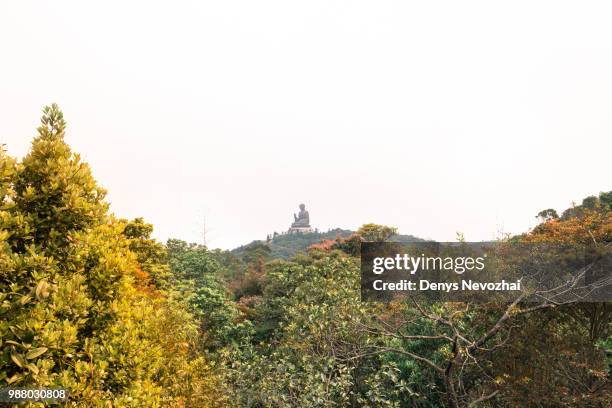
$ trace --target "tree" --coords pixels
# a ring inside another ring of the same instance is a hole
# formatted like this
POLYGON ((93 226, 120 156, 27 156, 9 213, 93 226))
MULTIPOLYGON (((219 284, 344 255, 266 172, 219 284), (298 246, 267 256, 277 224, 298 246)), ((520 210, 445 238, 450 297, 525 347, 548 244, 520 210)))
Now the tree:
MULTIPOLYGON (((573 277, 560 284, 556 291, 540 291, 537 302, 525 302, 527 296, 523 293, 508 301, 498 301, 482 304, 439 302, 424 304, 412 297, 404 304, 389 306, 389 314, 370 323, 364 322, 364 331, 378 334, 389 339, 382 344, 372 344, 372 350, 382 354, 392 354, 415 361, 438 376, 443 388, 445 405, 453 407, 473 406, 494 399, 498 403, 505 400, 512 405, 529 398, 534 404, 548 406, 587 404, 594 406, 606 406, 610 403, 609 386, 602 349, 597 344, 609 336, 610 309, 607 303, 580 303, 581 297, 568 298, 564 296, 567 290, 576 288, 575 283, 582 282, 589 265, 574 272, 573 277)), ((542 244, 571 245, 574 250, 594 246, 609 254, 612 230, 611 213, 582 207, 578 216, 540 223, 531 233, 510 239, 508 244, 542 244)), ((521 263, 535 260, 519 257, 500 259, 522 270, 521 263)))
POLYGON ((400 396, 409 392, 408 388, 397 376, 398 368, 391 362, 384 362, 379 356, 363 355, 374 336, 358 331, 360 322, 368 319, 373 311, 359 299, 359 268, 356 260, 335 250, 327 255, 299 256, 293 262, 279 261, 269 264, 261 303, 256 306, 256 327, 266 329, 264 336, 258 337, 255 346, 248 347, 233 355, 234 363, 230 375, 234 385, 234 398, 239 405, 288 407, 299 406, 325 407, 334 406, 399 406, 400 396))
POLYGON ((612 191, 608 191, 610 192, 601 192, 599 196, 600 201, 604 207, 607 207, 607 211, 612 211, 612 191))
POLYGON ((129 249, 136 255, 138 263, 140 267, 140 277, 145 285, 149 283, 159 289, 166 290, 170 289, 170 282, 171 276, 170 267, 168 263, 168 254, 165 246, 151 238, 153 230, 153 225, 144 222, 143 218, 137 218, 129 222, 126 222, 123 234, 129 241, 129 249))
MULTIPOLYGON (((44 108, 38 133, 27 156, 20 163, 0 153, 0 385, 49 387, 54 386, 68 388, 72 402, 90 406, 106 401, 111 405, 131 406, 192 405, 216 404, 222 397, 217 390, 219 380, 201 354, 197 355, 197 335, 193 318, 182 305, 151 292, 140 290, 138 257, 130 249, 130 241, 123 233, 126 225, 107 213, 108 206, 103 200, 105 191, 98 187, 89 169, 64 141, 65 124, 62 113, 56 105, 44 108)), ((153 266, 152 257, 141 256, 153 266)))
POLYGON ((70 237, 74 234, 99 225, 103 222, 108 206, 103 200, 106 192, 96 185, 88 165, 82 162, 78 154, 73 154, 64 140, 66 125, 62 114, 57 105, 53 105, 44 108, 40 126, 29 153, 23 160, 14 181, 15 195, 15 212, 24 217, 24 223, 36 227, 31 230, 32 234, 25 234, 13 242, 21 252, 29 245, 34 244, 48 254, 67 256, 59 249, 67 247, 70 237))
POLYGON ((551 208, 540 211, 536 217, 543 221, 549 221, 554 219, 558 219, 559 217, 556 211, 557 210, 551 209, 549 209, 551 208))
POLYGON ((393 236, 397 234, 397 228, 393 227, 386 226, 374 224, 370 223, 371 224, 365 224, 357 230, 357 235, 361 236, 365 241, 376 242, 382 242, 387 241, 393 236))
POLYGON ((217 258, 217 254, 211 252, 205 246, 191 244, 178 240, 169 240, 167 244, 173 285, 182 298, 186 300, 191 311, 198 321, 204 338, 204 346, 210 350, 216 350, 234 344, 239 344, 249 337, 251 332, 251 326, 249 322, 244 322, 242 314, 235 304, 230 300, 228 291, 219 278, 222 267, 217 258))

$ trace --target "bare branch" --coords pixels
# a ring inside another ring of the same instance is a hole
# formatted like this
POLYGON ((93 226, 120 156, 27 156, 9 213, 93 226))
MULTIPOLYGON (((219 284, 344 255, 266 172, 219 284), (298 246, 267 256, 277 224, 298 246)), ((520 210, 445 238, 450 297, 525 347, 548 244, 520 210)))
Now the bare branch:
POLYGON ((497 390, 492 393, 487 395, 484 395, 475 400, 468 404, 468 408, 472 408, 476 406, 476 404, 480 403, 492 398, 500 392, 497 390))

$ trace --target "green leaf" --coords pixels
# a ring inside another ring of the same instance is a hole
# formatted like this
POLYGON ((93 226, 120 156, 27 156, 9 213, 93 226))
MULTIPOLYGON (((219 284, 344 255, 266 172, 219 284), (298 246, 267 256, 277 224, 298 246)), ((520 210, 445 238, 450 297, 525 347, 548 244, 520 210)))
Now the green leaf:
POLYGON ((36 358, 45 353, 48 349, 47 347, 38 347, 27 352, 26 357, 26 359, 32 359, 36 358))

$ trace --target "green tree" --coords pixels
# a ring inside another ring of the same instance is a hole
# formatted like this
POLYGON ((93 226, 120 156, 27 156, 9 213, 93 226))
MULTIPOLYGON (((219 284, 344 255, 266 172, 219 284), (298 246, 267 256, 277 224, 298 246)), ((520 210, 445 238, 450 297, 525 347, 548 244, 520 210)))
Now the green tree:
POLYGON ((62 114, 57 105, 52 105, 44 108, 38 135, 34 140, 29 154, 22 161, 14 181, 15 197, 15 212, 24 218, 24 224, 34 227, 29 233, 23 234, 12 241, 20 252, 33 243, 47 254, 52 254, 57 260, 64 260, 69 255, 62 250, 69 247, 68 243, 74 234, 99 225, 103 222, 108 206, 103 200, 106 192, 97 185, 87 164, 81 162, 79 155, 73 154, 64 140, 66 125, 62 114))
POLYGON ((398 377, 399 371, 392 361, 385 362, 378 356, 368 356, 367 345, 376 339, 358 328, 371 317, 373 312, 368 305, 360 301, 359 288, 359 268, 357 260, 346 256, 337 250, 325 255, 295 257, 294 262, 278 261, 269 264, 261 303, 256 307, 257 327, 265 330, 265 336, 259 336, 256 346, 243 349, 241 354, 232 356, 235 361, 231 376, 235 387, 235 398, 240 405, 288 407, 297 406, 327 407, 332 406, 399 406, 400 396, 408 392, 408 388, 398 377))
POLYGON ((126 223, 123 233, 129 240, 129 249, 136 255, 138 263, 141 269, 141 279, 146 282, 150 280, 155 287, 160 289, 167 290, 171 288, 170 283, 171 275, 167 250, 165 246, 151 238, 153 230, 153 225, 144 222, 143 218, 138 218, 126 223))
POLYGON ((556 211, 557 210, 551 209, 549 209, 551 208, 540 211, 536 217, 544 221, 550 221, 548 220, 558 219, 559 217, 556 211))
POLYGON ((223 274, 221 265, 217 259, 217 255, 201 245, 191 244, 178 240, 169 240, 167 244, 173 284, 176 289, 189 305, 190 310, 200 323, 204 338, 204 344, 210 351, 234 344, 240 344, 249 337, 251 330, 250 322, 245 322, 241 312, 230 298, 229 293, 219 276, 223 274))

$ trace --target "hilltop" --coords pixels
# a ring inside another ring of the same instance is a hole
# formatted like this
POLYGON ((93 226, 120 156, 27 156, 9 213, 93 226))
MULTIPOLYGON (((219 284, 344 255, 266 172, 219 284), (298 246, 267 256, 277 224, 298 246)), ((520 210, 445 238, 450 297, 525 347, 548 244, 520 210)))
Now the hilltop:
MULTIPOLYGON (((325 232, 313 231, 315 232, 283 234, 277 235, 266 241, 262 240, 255 240, 248 244, 233 249, 231 253, 240 257, 248 250, 249 252, 257 248, 260 248, 265 250, 269 249, 268 257, 275 259, 287 259, 295 255, 299 252, 303 252, 311 245, 326 240, 347 237, 355 233, 355 231, 337 228, 325 232)), ((390 241, 401 242, 418 242, 425 240, 411 235, 397 234, 392 237, 390 241)))

